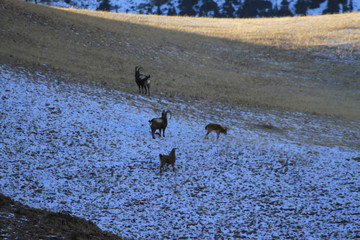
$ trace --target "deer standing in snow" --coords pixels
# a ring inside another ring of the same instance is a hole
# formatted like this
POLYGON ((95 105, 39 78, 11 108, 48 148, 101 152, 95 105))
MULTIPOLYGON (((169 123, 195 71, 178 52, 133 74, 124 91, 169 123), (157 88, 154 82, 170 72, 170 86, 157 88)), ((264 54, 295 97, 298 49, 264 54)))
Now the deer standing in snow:
POLYGON ((222 126, 218 124, 211 123, 209 124, 205 127, 205 131, 206 129, 207 131, 205 138, 206 139, 207 139, 209 134, 212 132, 216 132, 217 134, 217 139, 219 139, 219 137, 220 133, 224 133, 222 134, 227 135, 227 132, 228 128, 226 127, 222 127, 222 126))
POLYGON ((175 171, 175 166, 174 168, 176 158, 175 154, 175 150, 178 148, 173 148, 169 154, 170 155, 167 155, 159 154, 160 162, 161 162, 160 169, 160 174, 162 171, 162 167, 166 164, 171 164, 173 168, 173 171, 175 171))

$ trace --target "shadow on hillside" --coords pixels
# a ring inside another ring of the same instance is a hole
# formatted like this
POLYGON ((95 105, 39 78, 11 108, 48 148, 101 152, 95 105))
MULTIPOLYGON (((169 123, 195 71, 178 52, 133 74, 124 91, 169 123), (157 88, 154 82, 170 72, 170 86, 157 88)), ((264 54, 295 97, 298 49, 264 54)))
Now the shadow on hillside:
POLYGON ((121 238, 111 233, 103 231, 92 222, 81 218, 72 216, 66 213, 55 213, 43 210, 32 208, 15 201, 8 197, 0 193, 0 226, 2 226, 1 232, 1 236, 10 239, 59 239, 85 239, 92 240, 99 239, 120 240, 121 238))

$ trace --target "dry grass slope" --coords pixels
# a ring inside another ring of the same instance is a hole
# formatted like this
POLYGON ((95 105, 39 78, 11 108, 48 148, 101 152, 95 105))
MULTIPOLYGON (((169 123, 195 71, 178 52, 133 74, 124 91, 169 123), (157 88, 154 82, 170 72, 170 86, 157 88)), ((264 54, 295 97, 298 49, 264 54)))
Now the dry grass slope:
POLYGON ((68 9, 59 9, 17 1, 3 0, 0 4, 0 23, 2 27, 0 34, 0 58, 2 63, 19 65, 35 69, 50 69, 58 74, 64 81, 85 81, 93 83, 105 83, 112 88, 121 88, 125 91, 136 91, 134 80, 134 66, 141 65, 152 77, 152 93, 157 94, 166 93, 166 97, 179 96, 190 99, 194 98, 224 102, 228 104, 241 104, 253 107, 269 108, 332 115, 354 120, 360 120, 360 71, 360 13, 306 17, 263 19, 216 19, 120 14, 68 9))

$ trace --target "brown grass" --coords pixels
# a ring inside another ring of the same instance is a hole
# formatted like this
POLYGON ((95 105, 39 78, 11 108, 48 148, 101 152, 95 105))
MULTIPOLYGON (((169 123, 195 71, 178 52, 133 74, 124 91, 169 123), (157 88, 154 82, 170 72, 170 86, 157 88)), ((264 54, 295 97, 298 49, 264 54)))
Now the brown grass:
POLYGON ((152 89, 153 94, 166 93, 167 97, 178 96, 190 99, 195 98, 254 107, 271 108, 331 115, 356 120, 360 120, 360 71, 360 13, 355 13, 309 17, 261 19, 218 19, 121 14, 98 12, 70 9, 60 9, 16 1, 3 0, 0 4, 0 23, 2 27, 0 34, 0 58, 2 63, 15 64, 35 69, 50 69, 66 80, 75 81, 102 82, 113 88, 136 92, 137 88, 134 79, 134 66, 140 65, 153 76, 152 89))
POLYGON ((321 47, 316 50, 324 51, 324 47, 336 47, 343 46, 342 53, 346 51, 352 52, 355 48, 360 46, 360 41, 359 37, 360 33, 360 24, 359 13, 354 13, 338 15, 313 16, 305 17, 268 18, 250 19, 230 19, 178 17, 154 16, 134 14, 122 14, 70 9, 71 11, 86 15, 126 22, 179 31, 190 33, 198 34, 209 37, 214 37, 260 45, 273 46, 290 49, 307 48, 312 48, 321 47))

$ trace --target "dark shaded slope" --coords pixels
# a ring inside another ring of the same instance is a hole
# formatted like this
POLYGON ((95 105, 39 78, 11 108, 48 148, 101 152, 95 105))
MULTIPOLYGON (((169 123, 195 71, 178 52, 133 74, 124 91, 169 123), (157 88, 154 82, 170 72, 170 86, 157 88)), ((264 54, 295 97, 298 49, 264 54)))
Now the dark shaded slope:
POLYGON ((0 193, 0 238, 3 239, 86 239, 90 240, 105 239, 103 240, 109 239, 116 240, 121 238, 111 233, 103 231, 93 223, 84 219, 72 216, 66 213, 55 213, 44 210, 36 209, 15 201, 0 193))

